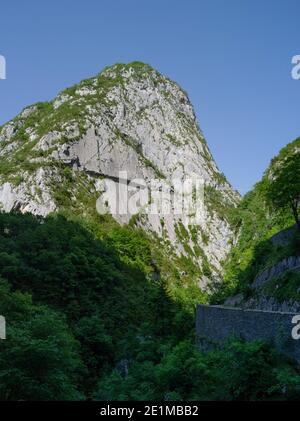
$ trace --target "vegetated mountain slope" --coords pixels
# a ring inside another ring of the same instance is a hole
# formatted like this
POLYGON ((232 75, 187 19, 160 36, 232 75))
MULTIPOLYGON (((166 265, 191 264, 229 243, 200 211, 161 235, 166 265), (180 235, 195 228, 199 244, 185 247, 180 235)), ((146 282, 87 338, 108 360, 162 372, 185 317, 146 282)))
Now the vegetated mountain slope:
POLYGON ((67 219, 61 215, 43 218, 27 214, 2 214, 0 220, 0 314, 5 316, 7 321, 7 339, 0 342, 0 369, 1 377, 0 400, 71 400, 84 398, 94 391, 99 379, 117 367, 122 373, 122 366, 134 358, 137 351, 148 346, 150 351, 153 346, 159 356, 159 347, 170 347, 178 342, 179 338, 188 338, 193 325, 193 317, 170 298, 163 280, 154 280, 147 275, 151 259, 150 244, 143 232, 134 231, 121 227, 112 232, 102 240, 98 239, 78 221, 67 219), (118 250, 121 235, 123 250, 118 250))
POLYGON ((228 303, 254 308, 258 308, 270 310, 299 311, 300 307, 300 297, 299 293, 300 283, 299 271, 300 237, 291 210, 287 208, 277 209, 267 200, 266 191, 272 181, 272 176, 274 169, 279 167, 285 162, 287 158, 300 151, 300 137, 282 149, 278 155, 272 160, 261 181, 255 185, 254 189, 245 196, 237 209, 235 219, 236 228, 239 233, 239 239, 236 246, 232 250, 225 266, 225 282, 224 287, 225 295, 240 294, 233 299, 228 300, 228 303))
POLYGON ((185 267, 178 266, 183 279, 192 272, 195 286, 205 288, 212 280, 220 281, 223 263, 235 239, 230 224, 230 213, 239 200, 239 196, 231 187, 217 168, 195 119, 193 108, 185 92, 175 83, 163 76, 146 64, 135 62, 126 65, 118 64, 106 69, 97 76, 65 90, 49 103, 40 103, 27 108, 18 116, 0 129, 0 203, 4 211, 17 210, 45 216, 52 212, 64 209, 85 216, 95 213, 96 201, 103 192, 102 179, 117 180, 120 171, 126 171, 129 180, 138 178, 145 180, 147 187, 153 178, 172 187, 172 179, 198 178, 205 182, 205 205, 199 225, 191 225, 192 215, 188 215, 184 218, 180 215, 130 215, 116 216, 117 221, 141 227, 160 243, 170 258, 185 260, 185 267))
POLYGON ((300 390, 299 369, 289 361, 285 360, 263 343, 245 343, 234 340, 223 347, 204 354, 196 348, 194 338, 194 317, 171 299, 163 280, 154 279, 148 276, 151 246, 144 233, 118 225, 100 241, 77 220, 70 220, 58 214, 44 218, 31 215, 1 213, 0 218, 0 313, 7 318, 7 339, 0 342, 0 400, 7 400, 149 400, 266 400, 299 398, 300 390))
POLYGON ((88 399, 111 400, 232 400, 299 399, 300 387, 298 366, 282 358, 266 344, 231 341, 224 348, 203 354, 194 345, 194 304, 209 300, 199 287, 199 281, 220 276, 221 263, 234 241, 233 218, 238 197, 215 166, 202 135, 197 126, 190 103, 178 86, 142 63, 110 67, 97 77, 65 91, 51 103, 39 104, 24 110, 17 118, 0 129, 0 199, 3 210, 10 213, 0 213, 0 313, 7 318, 7 340, 0 342, 0 400, 69 400, 88 399), (113 180, 119 169, 126 169, 130 175, 169 181, 174 174, 180 177, 195 175, 206 180, 206 217, 201 227, 190 227, 188 222, 170 218, 164 221, 136 217, 127 222, 96 213, 96 201, 99 196, 99 180, 109 177, 113 180))

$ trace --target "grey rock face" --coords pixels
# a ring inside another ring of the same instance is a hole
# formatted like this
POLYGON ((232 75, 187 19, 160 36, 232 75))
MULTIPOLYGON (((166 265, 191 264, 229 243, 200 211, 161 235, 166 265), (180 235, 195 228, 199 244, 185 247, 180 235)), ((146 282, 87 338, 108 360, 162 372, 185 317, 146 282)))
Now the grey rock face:
MULTIPOLYGON (((55 200, 52 189, 53 180, 56 184, 64 183, 60 167, 70 167, 75 175, 84 174, 95 191, 100 179, 117 180, 120 171, 126 171, 129 180, 141 178, 149 185, 152 179, 163 180, 171 186, 173 179, 197 178, 202 180, 209 188, 218 193, 219 205, 204 202, 204 211, 198 227, 192 232, 190 227, 191 219, 168 214, 162 218, 158 215, 139 215, 135 223, 162 239, 165 243, 170 242, 179 255, 184 254, 202 267, 204 260, 208 261, 215 276, 219 276, 222 262, 227 255, 234 240, 234 234, 227 220, 219 214, 218 206, 234 207, 240 199, 216 166, 202 134, 198 127, 192 106, 185 92, 175 83, 164 77, 150 67, 139 62, 126 65, 116 65, 107 69, 98 76, 65 91, 49 104, 27 108, 22 114, 0 130, 0 159, 17 163, 16 169, 22 180, 15 181, 16 174, 3 174, 1 170, 0 202, 3 209, 8 212, 16 208, 42 215, 52 212, 59 207, 55 200), (22 163, 17 162, 22 153, 22 163), (36 186, 41 193, 37 196, 36 186)), ((115 218, 122 223, 128 223, 133 215, 115 218)))
POLYGON ((299 231, 297 225, 295 225, 291 227, 283 230, 272 236, 270 240, 274 246, 281 246, 283 247, 289 245, 293 239, 299 237, 299 231))
POLYGON ((266 296, 262 293, 260 293, 255 296, 249 299, 242 303, 242 307, 245 309, 259 309, 265 311, 288 312, 298 312, 299 314, 300 308, 300 303, 294 300, 290 299, 282 302, 278 302, 274 297, 266 296))
MULTIPOLYGON (((280 279, 285 274, 291 272, 300 272, 300 256, 291 256, 282 260, 276 264, 257 275, 251 286, 253 293, 252 297, 244 298, 242 294, 239 294, 226 300, 225 305, 242 307, 244 309, 256 309, 265 311, 288 312, 300 312, 300 303, 296 300, 290 299, 280 302, 274 297, 266 294, 264 290, 264 286, 274 279, 280 279)), ((278 235, 276 240, 280 239, 281 242, 283 237, 278 235)))
POLYGON ((41 167, 36 173, 27 179, 27 184, 23 183, 17 187, 8 182, 3 183, 0 187, 0 198, 1 210, 5 212, 18 211, 25 213, 27 212, 43 216, 45 216, 56 210, 56 206, 52 197, 51 193, 45 183, 47 179, 47 172, 41 167))
POLYGON ((258 275, 255 279, 252 285, 252 288, 258 288, 262 286, 270 280, 274 278, 278 278, 286 272, 292 270, 300 270, 300 257, 296 256, 290 256, 277 263, 277 264, 267 269, 258 275))

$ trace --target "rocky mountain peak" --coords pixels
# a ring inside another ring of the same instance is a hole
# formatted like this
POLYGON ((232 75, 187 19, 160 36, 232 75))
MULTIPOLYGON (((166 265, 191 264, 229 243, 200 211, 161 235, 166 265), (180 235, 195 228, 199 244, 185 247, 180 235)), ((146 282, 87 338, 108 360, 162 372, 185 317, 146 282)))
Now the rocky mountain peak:
MULTIPOLYGON (((179 255, 185 255, 200 267, 203 275, 200 281, 221 272, 221 262, 226 256, 235 238, 225 209, 235 206, 239 199, 238 195, 231 187, 214 162, 203 135, 198 126, 193 108, 186 93, 176 84, 144 63, 135 62, 127 64, 119 64, 106 68, 97 76, 64 90, 51 102, 37 104, 27 108, 13 120, 0 128, 0 202, 3 210, 8 212, 14 210, 44 215, 63 208, 73 209, 84 214, 95 208, 97 199, 102 193, 100 180, 113 180, 117 182, 120 172, 126 172, 128 180, 143 179, 148 187, 153 179, 163 181, 171 186, 173 179, 197 178, 203 180, 205 187, 204 215, 198 226, 191 226, 191 220, 172 214, 163 216, 142 214, 135 215, 135 223, 157 237, 165 244, 170 244, 179 255)), ((132 214, 115 217, 121 223, 130 223, 132 214)))

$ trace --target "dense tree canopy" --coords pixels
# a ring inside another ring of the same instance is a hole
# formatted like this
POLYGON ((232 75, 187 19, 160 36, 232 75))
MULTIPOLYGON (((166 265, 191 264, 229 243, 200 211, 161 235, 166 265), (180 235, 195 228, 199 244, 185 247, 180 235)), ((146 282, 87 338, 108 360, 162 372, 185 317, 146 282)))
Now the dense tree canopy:
POLYGON ((289 207, 300 230, 300 223, 298 210, 300 201, 300 153, 294 153, 289 155, 282 160, 276 163, 269 177, 269 181, 266 185, 266 195, 275 207, 282 208, 289 207))
POLYGON ((0 400, 68 400, 93 399, 204 399, 249 400, 299 397, 299 379, 297 366, 285 361, 262 343, 245 344, 236 340, 223 349, 203 354, 196 349, 194 337, 194 316, 173 299, 168 290, 168 283, 161 277, 151 277, 153 271, 159 272, 153 259, 151 243, 145 234, 127 227, 112 226, 105 236, 96 225, 88 229, 77 220, 69 220, 59 215, 45 219, 28 215, 0 214, 0 313, 7 319, 7 339, 0 341, 0 400))

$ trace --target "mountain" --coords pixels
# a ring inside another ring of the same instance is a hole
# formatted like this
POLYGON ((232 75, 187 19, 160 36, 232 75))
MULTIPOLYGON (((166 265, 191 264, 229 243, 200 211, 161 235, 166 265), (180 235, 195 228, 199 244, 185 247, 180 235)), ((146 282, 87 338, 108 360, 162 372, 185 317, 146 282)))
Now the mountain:
MULTIPOLYGON (((239 201, 239 196, 216 166, 202 133, 197 124, 194 111, 186 93, 177 85, 146 64, 135 62, 128 64, 117 64, 104 70, 97 76, 61 92, 53 101, 30 106, 14 119, 0 128, 0 205, 5 212, 18 211, 45 216, 53 212, 67 210, 83 217, 96 214, 97 201, 105 191, 105 180, 120 184, 142 179, 148 189, 154 179, 158 190, 167 186, 172 192, 173 180, 198 179, 204 183, 204 205, 198 224, 193 223, 193 214, 179 215, 172 213, 165 215, 142 212, 138 214, 113 215, 117 222, 143 228, 165 250, 165 254, 186 261, 185 266, 192 266, 194 283, 204 289, 214 281, 220 281, 222 272, 222 264, 235 240, 230 218, 231 211, 239 201), (120 179, 120 171, 123 178, 126 171, 126 180, 120 179)), ((108 194, 105 203, 110 209, 114 199, 108 194)), ((184 281, 188 269, 178 265, 184 281)))
POLYGON ((7 340, 0 342, 0 400, 151 400, 155 401, 250 400, 296 400, 300 394, 299 367, 262 342, 247 343, 234 338, 222 347, 201 353, 195 343, 195 304, 228 300, 263 308, 275 305, 266 294, 278 294, 276 305, 287 306, 286 297, 298 294, 297 278, 266 286, 270 277, 299 262, 292 219, 288 212, 269 208, 264 189, 272 179, 272 169, 242 201, 216 165, 196 121, 191 103, 180 87, 147 65, 136 62, 109 67, 97 76, 63 91, 53 101, 30 106, 14 119, 0 128, 0 259, 0 314, 7 318, 7 340), (183 190, 182 196, 197 204, 182 215, 176 212, 150 212, 153 204, 173 205, 176 194, 176 182, 188 179, 201 180, 200 197, 194 188, 183 190), (151 194, 137 212, 104 212, 113 209, 115 198, 123 207, 127 197, 121 194, 116 197, 114 189, 127 192, 130 200, 138 193, 149 191, 154 185, 154 193, 166 193, 161 199, 151 194))
POLYGON ((277 169, 283 168, 287 160, 299 153, 300 149, 300 137, 282 149, 277 156, 273 158, 262 179, 243 199, 236 210, 235 221, 238 240, 236 246, 232 249, 225 265, 225 284, 228 289, 226 294, 231 296, 226 303, 245 307, 266 310, 299 312, 300 308, 300 297, 299 293, 300 281, 299 273, 300 259, 300 239, 299 230, 295 223, 292 211, 288 206, 279 208, 268 200, 267 192, 274 179, 274 175, 277 169))

